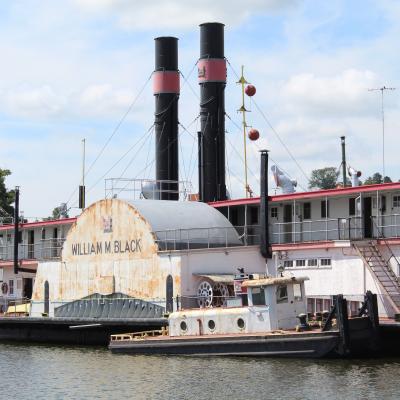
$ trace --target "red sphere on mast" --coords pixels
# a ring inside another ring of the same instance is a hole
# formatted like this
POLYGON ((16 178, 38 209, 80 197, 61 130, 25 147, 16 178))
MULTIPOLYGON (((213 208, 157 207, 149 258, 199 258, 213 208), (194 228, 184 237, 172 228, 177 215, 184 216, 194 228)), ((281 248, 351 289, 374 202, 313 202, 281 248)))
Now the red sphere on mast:
POLYGON ((253 141, 259 140, 258 139, 260 135, 258 130, 253 128, 249 130, 248 135, 249 139, 253 141))
POLYGON ((254 96, 256 93, 256 89, 254 85, 249 84, 249 85, 246 86, 245 91, 246 95, 250 97, 254 96))

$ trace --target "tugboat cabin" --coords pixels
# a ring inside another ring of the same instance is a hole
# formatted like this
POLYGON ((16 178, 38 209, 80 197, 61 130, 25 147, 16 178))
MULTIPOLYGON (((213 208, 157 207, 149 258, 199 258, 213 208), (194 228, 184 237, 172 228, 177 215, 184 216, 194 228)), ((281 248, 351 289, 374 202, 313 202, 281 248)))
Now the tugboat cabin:
POLYGON ((301 314, 305 314, 307 305, 304 293, 304 281, 309 278, 303 277, 279 277, 275 278, 268 278, 243 281, 242 286, 247 288, 248 306, 240 307, 206 308, 183 310, 172 313, 169 317, 169 324, 170 336, 192 336, 265 332, 282 329, 294 329, 299 321, 297 317, 301 314))

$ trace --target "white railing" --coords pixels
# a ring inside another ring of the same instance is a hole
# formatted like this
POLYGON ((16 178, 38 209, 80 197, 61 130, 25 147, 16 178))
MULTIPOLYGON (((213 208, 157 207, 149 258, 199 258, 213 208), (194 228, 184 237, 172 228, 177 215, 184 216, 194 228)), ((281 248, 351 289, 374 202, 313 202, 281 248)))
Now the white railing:
POLYGON ((193 189, 191 182, 187 181, 161 180, 141 179, 119 178, 110 178, 105 180, 105 198, 123 198, 127 200, 148 199, 154 199, 169 198, 175 200, 190 200, 190 194, 192 193, 193 189))
POLYGON ((204 248, 231 247, 251 245, 255 245, 260 243, 260 226, 238 226, 236 227, 223 227, 201 228, 181 229, 165 230, 153 232, 157 238, 156 242, 160 251, 185 250, 204 248))
POLYGON ((361 239, 363 235, 362 218, 360 217, 352 217, 348 218, 334 218, 314 220, 308 220, 279 223, 273 223, 270 227, 270 233, 271 243, 277 244, 288 243, 306 242, 319 241, 338 240, 361 239))
MULTIPOLYGON (((40 260, 57 259, 61 257, 61 253, 64 241, 66 240, 63 238, 56 238, 52 239, 45 239, 33 244, 29 244, 23 243, 18 245, 18 259, 36 259, 40 260)), ((14 244, 11 242, 4 245, 0 245, 0 260, 13 260, 14 254, 14 244)))
POLYGON ((400 237, 400 214, 390 214, 388 215, 381 215, 378 217, 376 216, 372 217, 374 223, 377 228, 379 235, 375 236, 381 236, 387 238, 400 237))

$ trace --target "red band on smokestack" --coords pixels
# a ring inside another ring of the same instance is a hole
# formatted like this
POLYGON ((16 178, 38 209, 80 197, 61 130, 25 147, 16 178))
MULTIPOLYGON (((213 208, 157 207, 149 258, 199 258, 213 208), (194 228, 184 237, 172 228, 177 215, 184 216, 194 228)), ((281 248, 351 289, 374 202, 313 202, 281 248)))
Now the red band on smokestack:
POLYGON ((153 74, 153 94, 169 93, 173 93, 180 94, 180 76, 178 71, 154 71, 153 74))
POLYGON ((198 75, 199 83, 210 82, 226 82, 227 71, 226 64, 226 59, 200 59, 198 62, 198 75))

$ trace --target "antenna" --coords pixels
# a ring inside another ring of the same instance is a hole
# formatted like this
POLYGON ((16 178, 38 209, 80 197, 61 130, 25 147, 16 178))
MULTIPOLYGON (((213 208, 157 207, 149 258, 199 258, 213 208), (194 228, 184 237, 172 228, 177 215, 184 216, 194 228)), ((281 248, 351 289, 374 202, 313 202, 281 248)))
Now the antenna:
POLYGON ((396 90, 396 88, 383 86, 384 87, 378 88, 372 88, 367 90, 370 91, 381 91, 381 103, 382 123, 382 180, 384 180, 385 176, 385 131, 384 110, 384 91, 387 90, 392 90, 390 91, 396 90))
POLYGON ((249 192, 250 192, 248 184, 247 167, 247 159, 246 136, 246 128, 248 127, 246 121, 246 112, 248 111, 245 107, 244 97, 245 93, 245 85, 248 83, 244 77, 244 66, 242 66, 241 69, 241 76, 238 82, 237 83, 241 84, 242 92, 242 104, 239 110, 238 111, 242 113, 243 134, 244 142, 244 158, 245 180, 245 190, 246 198, 248 198, 249 192))
POLYGON ((86 138, 82 139, 82 183, 79 187, 79 208, 83 210, 84 210, 85 206, 85 179, 85 168, 86 148, 86 138))

